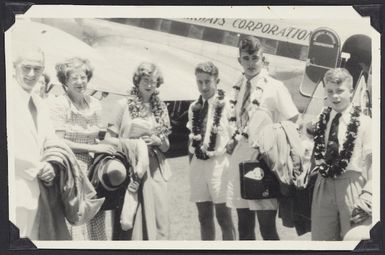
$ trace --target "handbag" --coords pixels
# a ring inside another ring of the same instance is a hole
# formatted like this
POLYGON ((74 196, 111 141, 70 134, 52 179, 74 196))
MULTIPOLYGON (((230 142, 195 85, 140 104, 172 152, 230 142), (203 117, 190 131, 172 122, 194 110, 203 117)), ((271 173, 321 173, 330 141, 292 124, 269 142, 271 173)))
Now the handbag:
POLYGON ((269 168, 262 158, 261 160, 254 160, 244 161, 239 164, 240 180, 241 198, 249 200, 262 199, 277 198, 281 196, 280 187, 277 177, 275 175, 269 168))

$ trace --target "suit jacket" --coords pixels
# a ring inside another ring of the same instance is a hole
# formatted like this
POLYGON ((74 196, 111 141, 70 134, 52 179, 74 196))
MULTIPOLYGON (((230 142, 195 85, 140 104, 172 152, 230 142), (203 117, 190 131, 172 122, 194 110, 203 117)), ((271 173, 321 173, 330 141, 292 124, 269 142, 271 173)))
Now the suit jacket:
POLYGON ((305 151, 295 124, 289 121, 281 121, 283 122, 267 125, 259 133, 256 139, 256 144, 258 146, 263 157, 269 166, 275 173, 281 182, 282 183, 288 185, 294 184, 298 188, 305 188, 308 181, 309 169, 303 169, 303 159, 305 151), (294 172, 293 171, 295 167, 299 167, 299 174, 294 172))
POLYGON ((9 86, 7 119, 8 123, 8 135, 9 157, 11 163, 9 165, 10 177, 10 216, 11 220, 18 207, 30 210, 37 210, 40 192, 37 178, 38 170, 42 163, 41 158, 43 149, 43 145, 47 139, 54 138, 55 134, 45 105, 43 101, 38 95, 30 94, 23 90, 13 79, 11 85, 9 86), (36 121, 36 127, 28 106, 31 95, 35 106, 37 114, 36 121))

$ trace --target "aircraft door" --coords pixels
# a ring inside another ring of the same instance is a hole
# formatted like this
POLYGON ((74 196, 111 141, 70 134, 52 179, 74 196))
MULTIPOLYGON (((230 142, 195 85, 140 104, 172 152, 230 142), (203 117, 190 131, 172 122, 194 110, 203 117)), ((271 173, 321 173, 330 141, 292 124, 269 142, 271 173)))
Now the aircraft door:
POLYGON ((354 93, 352 101, 354 105, 361 106, 363 113, 367 115, 371 116, 371 75, 371 61, 372 57, 371 52, 371 38, 365 35, 359 34, 351 36, 347 39, 343 45, 342 50, 342 54, 350 55, 346 62, 342 67, 346 68, 349 71, 353 78, 353 85, 354 93))
POLYGON ((325 72, 329 69, 337 67, 339 65, 339 61, 341 45, 340 40, 337 34, 332 30, 328 28, 319 28, 314 31, 311 36, 310 41, 306 68, 305 73, 300 89, 301 94, 305 96, 311 97, 313 94, 316 88, 322 79, 325 72))
POLYGON ((300 92, 303 96, 312 97, 304 112, 302 117, 305 122, 312 120, 320 113, 325 101, 325 96, 322 84, 323 83, 322 79, 327 70, 337 67, 339 64, 341 44, 338 35, 332 30, 328 28, 319 28, 314 31, 310 39, 309 49, 307 63, 305 70, 305 74, 300 88, 300 92))
MULTIPOLYGON (((371 116, 371 94, 369 91, 369 85, 366 81, 366 80, 365 76, 363 72, 361 72, 353 95, 352 101, 353 105, 361 107, 362 111, 365 115, 371 116)), ((367 81, 371 82, 371 74, 369 80, 367 81)))

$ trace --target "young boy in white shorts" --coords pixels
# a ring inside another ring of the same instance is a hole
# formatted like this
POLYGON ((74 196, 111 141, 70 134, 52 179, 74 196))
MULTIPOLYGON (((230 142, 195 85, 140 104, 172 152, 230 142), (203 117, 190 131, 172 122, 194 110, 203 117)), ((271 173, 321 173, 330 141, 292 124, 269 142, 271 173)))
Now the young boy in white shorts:
POLYGON ((227 173, 229 164, 228 158, 225 147, 231 136, 231 131, 228 120, 229 112, 227 103, 222 90, 217 90, 217 86, 219 82, 218 73, 218 68, 211 62, 199 63, 195 70, 196 81, 200 95, 199 99, 195 101, 190 105, 189 112, 189 120, 186 127, 191 131, 190 136, 190 179, 191 201, 196 203, 200 225, 201 235, 201 240, 215 240, 214 209, 216 218, 222 231, 222 236, 223 240, 235 240, 235 232, 231 216, 231 209, 226 206, 227 173))
POLYGON ((326 72, 324 79, 328 107, 324 108, 315 127, 314 140, 314 157, 318 174, 317 180, 314 188, 311 217, 312 240, 342 240, 345 234, 357 224, 365 221, 370 223, 371 213, 371 164, 372 160, 371 137, 371 121, 370 117, 363 115, 360 108, 356 107, 351 104, 353 89, 353 79, 350 73, 344 68, 336 68, 326 72))

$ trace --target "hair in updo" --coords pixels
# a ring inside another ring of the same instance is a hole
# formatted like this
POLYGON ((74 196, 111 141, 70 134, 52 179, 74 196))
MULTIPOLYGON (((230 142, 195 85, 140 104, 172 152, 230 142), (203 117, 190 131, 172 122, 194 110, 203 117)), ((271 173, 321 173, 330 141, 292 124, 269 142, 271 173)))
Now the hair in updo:
POLYGON ((145 76, 152 77, 156 79, 156 85, 158 89, 162 83, 163 85, 164 80, 161 71, 158 66, 152 63, 146 62, 144 62, 139 65, 134 73, 133 78, 133 84, 137 87, 138 87, 142 77, 145 76))
POLYGON ((76 70, 82 69, 85 73, 89 82, 93 75, 93 70, 94 70, 90 63, 88 59, 78 58, 80 57, 75 57, 73 58, 67 59, 67 60, 61 63, 56 64, 57 77, 60 83, 64 85, 67 83, 70 73, 76 70))

